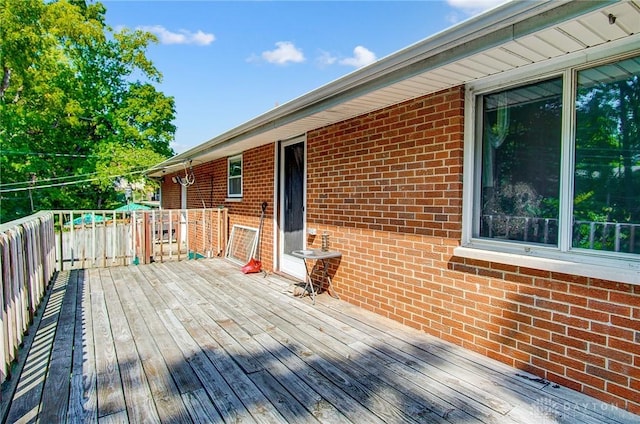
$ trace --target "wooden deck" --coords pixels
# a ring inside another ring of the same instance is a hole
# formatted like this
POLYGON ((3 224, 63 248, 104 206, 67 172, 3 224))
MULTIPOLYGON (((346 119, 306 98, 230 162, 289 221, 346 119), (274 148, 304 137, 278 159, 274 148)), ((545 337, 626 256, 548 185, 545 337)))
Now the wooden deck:
POLYGON ((322 294, 313 306, 308 298, 293 298, 291 282, 272 275, 242 274, 236 266, 220 259, 203 260, 100 269, 66 271, 58 275, 25 349, 23 366, 3 388, 2 407, 4 422, 65 422, 272 423, 539 423, 638 423, 640 418, 576 393, 400 325, 322 294))

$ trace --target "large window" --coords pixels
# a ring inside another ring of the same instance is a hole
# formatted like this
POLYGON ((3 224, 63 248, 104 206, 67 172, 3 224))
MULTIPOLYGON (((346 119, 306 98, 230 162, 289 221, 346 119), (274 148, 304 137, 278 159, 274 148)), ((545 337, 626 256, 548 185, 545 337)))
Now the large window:
POLYGON ((232 157, 228 158, 228 197, 235 198, 242 197, 242 155, 232 157))
POLYGON ((481 205, 478 218, 480 237, 556 245, 558 240, 558 214, 562 119, 562 78, 557 78, 550 80, 480 96, 481 124, 482 150, 481 205))
POLYGON ((473 222, 464 219, 471 237, 466 237, 466 245, 511 252, 519 246, 523 252, 542 251, 574 255, 598 256, 615 260, 624 259, 636 263, 640 258, 640 57, 626 58, 596 66, 557 70, 557 74, 541 80, 500 89, 477 90, 471 99, 475 116, 471 133, 475 134, 471 175, 473 190, 465 192, 473 222))

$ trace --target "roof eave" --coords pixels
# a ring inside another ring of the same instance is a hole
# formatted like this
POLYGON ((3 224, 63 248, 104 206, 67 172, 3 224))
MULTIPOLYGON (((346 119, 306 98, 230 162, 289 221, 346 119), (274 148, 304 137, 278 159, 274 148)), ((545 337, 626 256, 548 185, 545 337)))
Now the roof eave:
POLYGON ((504 4, 405 48, 310 92, 281 105, 203 143, 171 158, 149 169, 145 174, 157 177, 181 168, 185 164, 217 149, 223 145, 227 146, 251 136, 310 115, 323 108, 389 85, 430 68, 439 67, 463 57, 514 39, 615 2, 611 0, 588 1, 545 0, 532 2, 515 1, 504 4))

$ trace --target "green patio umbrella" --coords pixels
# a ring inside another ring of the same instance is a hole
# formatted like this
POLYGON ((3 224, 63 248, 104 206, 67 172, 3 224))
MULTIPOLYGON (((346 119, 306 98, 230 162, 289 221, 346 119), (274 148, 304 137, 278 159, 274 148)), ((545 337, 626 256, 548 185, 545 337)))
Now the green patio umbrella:
MULTIPOLYGON (((86 213, 81 216, 78 217, 73 220, 73 225, 92 224, 93 222, 98 223, 106 222, 104 221, 111 219, 107 216, 106 220, 104 216, 96 214, 94 215, 90 213, 86 213)), ((69 224, 67 221, 67 225, 69 224)))
POLYGON ((119 207, 115 209, 114 210, 118 212, 121 211, 131 211, 144 210, 148 210, 152 209, 148 206, 136 203, 130 203, 119 207))

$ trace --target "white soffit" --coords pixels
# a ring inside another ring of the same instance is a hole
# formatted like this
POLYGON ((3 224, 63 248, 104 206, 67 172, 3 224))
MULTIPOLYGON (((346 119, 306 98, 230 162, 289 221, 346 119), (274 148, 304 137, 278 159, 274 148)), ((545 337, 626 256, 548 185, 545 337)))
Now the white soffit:
MULTIPOLYGON (((273 113, 276 118, 251 131, 246 132, 231 130, 227 140, 223 135, 160 164, 148 172, 152 176, 162 176, 162 171, 171 172, 190 159, 194 165, 241 152, 250 148, 295 137, 310 131, 415 98, 525 66, 541 62, 631 36, 640 33, 640 4, 635 0, 626 0, 607 5, 597 10, 543 29, 504 41, 498 45, 461 57, 455 57, 448 63, 436 63, 434 68, 416 72, 397 82, 385 83, 381 82, 379 87, 350 98, 339 98, 332 104, 305 115, 304 110, 295 110, 291 113, 278 117, 275 110, 255 119, 259 121, 273 113), (610 23, 609 15, 615 16, 615 22, 610 23)), ((306 95, 293 101, 304 104, 306 95)), ((313 109, 313 102, 305 106, 313 109)))
POLYGON ((635 34, 640 33, 640 6, 629 1, 620 3, 586 15, 580 18, 531 34, 441 67, 418 75, 362 97, 371 100, 365 104, 360 104, 359 113, 364 113, 410 99, 502 72, 553 58, 635 34), (379 93, 404 92, 407 96, 403 99, 397 96, 379 97, 379 93), (609 24, 609 13, 616 17, 615 24, 609 24))

